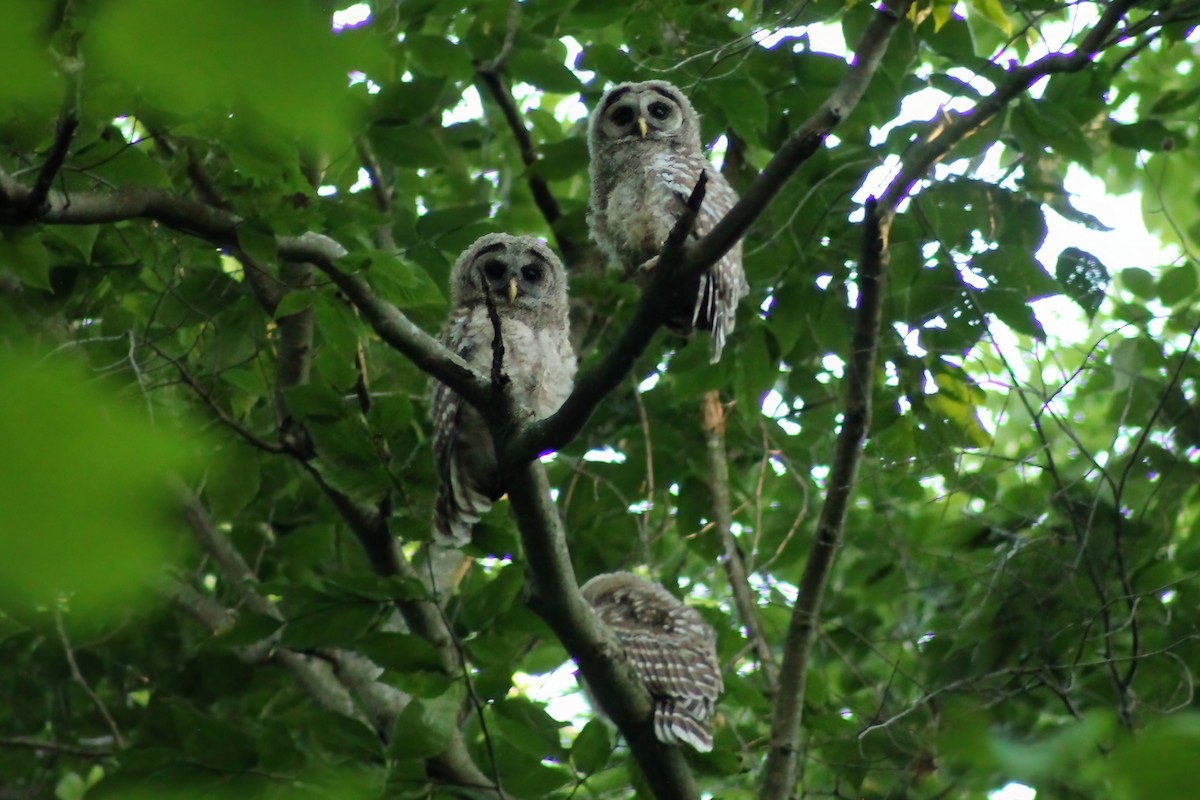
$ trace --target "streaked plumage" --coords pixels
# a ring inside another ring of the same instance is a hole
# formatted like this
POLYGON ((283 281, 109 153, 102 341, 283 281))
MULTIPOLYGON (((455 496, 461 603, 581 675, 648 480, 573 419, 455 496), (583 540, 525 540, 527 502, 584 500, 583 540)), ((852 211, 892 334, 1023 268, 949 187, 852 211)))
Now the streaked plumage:
MULTIPOLYGON (((508 392, 533 420, 553 415, 571 391, 577 363, 568 338, 567 278, 561 262, 543 242, 533 237, 489 234, 476 241, 460 256, 450 275, 451 311, 440 341, 480 372, 489 375, 492 367, 494 328, 488 313, 483 285, 488 286, 499 317, 504 347, 503 372, 509 379, 508 392)), ((504 492, 504 477, 499 474, 492 438, 480 414, 442 383, 434 380, 432 393, 433 449, 440 484, 434 512, 434 533, 440 541, 456 544, 468 543, 472 526, 504 492)))
POLYGON ((658 740, 672 744, 685 742, 703 753, 712 750, 711 721, 716 701, 724 687, 717 658, 715 633, 697 611, 683 604, 660 585, 627 572, 600 574, 581 587, 582 594, 599 616, 614 632, 628 660, 655 700, 654 728, 658 740))
MULTIPOLYGON (((721 174, 712 167, 701 149, 698 116, 686 96, 669 82, 655 80, 617 85, 604 94, 589 120, 591 199, 588 219, 592 237, 614 263, 636 277, 657 256, 703 171, 708 171, 707 191, 692 234, 697 238, 706 235, 737 201, 737 194, 721 174)), ((676 310, 668 321, 669 327, 685 335, 696 327, 712 333, 712 362, 718 362, 727 339, 734 329, 738 302, 749 293, 742 265, 742 247, 740 241, 703 275, 694 304, 676 310)))

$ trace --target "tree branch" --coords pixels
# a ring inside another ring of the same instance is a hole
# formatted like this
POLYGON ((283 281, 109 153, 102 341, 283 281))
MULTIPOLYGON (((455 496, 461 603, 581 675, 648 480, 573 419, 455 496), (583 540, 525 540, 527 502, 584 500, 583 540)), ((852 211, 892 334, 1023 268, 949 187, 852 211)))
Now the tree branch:
POLYGON ((753 595, 745 565, 744 558, 732 533, 733 516, 728 463, 725 442, 725 417, 719 394, 714 390, 705 393, 702 403, 702 415, 708 458, 708 482, 712 497, 713 520, 722 540, 724 555, 722 562, 739 616, 759 660, 768 693, 774 697, 778 687, 778 666, 758 615, 758 607, 753 595))
MULTIPOLYGON (((526 180, 536 205, 552 231, 563 214, 545 179, 537 171, 538 155, 531 136, 525 125, 511 92, 504 82, 498 69, 490 64, 477 67, 479 81, 498 106, 517 144, 521 160, 526 169, 526 180)), ((571 240, 555 232, 555 237, 565 263, 574 263, 580 248, 571 240)))
MULTIPOLYGON (((274 646, 266 649, 271 658, 284 666, 322 707, 362 721, 384 736, 390 735, 392 726, 405 701, 397 692, 370 677, 370 672, 379 668, 363 656, 346 651, 330 650, 328 662, 274 646), (347 687, 361 698, 369 710, 365 716, 354 702, 347 687), (330 669, 330 662, 339 668, 336 674, 330 669)), ((283 616, 277 607, 253 589, 258 579, 229 540, 218 530, 197 498, 181 485, 179 489, 186 518, 207 553, 212 557, 225 581, 232 586, 240 599, 252 612, 283 621, 283 616)), ((430 775, 457 785, 473 787, 494 794, 495 786, 473 762, 460 733, 456 732, 445 751, 429 759, 426 766, 430 775)), ((459 663, 452 636, 438 608, 430 601, 397 601, 397 606, 412 630, 432 643, 446 661, 446 649, 452 650, 446 665, 451 669, 459 663)), ((214 631, 232 624, 234 614, 221 606, 195 601, 203 595, 173 587, 172 594, 179 603, 214 631)), ((420 581, 406 560, 398 558, 396 575, 420 581)), ((337 509, 345 515, 351 501, 347 498, 337 509)))
POLYGON ((359 277, 342 272, 332 264, 330 260, 313 261, 350 299, 359 310, 363 317, 386 343, 407 357, 420 369, 444 383, 482 412, 487 408, 493 397, 490 380, 474 370, 463 360, 409 320, 401 311, 375 294, 367 283, 359 277))
POLYGON ((576 437, 599 404, 628 374, 672 309, 679 307, 674 301, 682 285, 693 286, 695 281, 680 283, 679 272, 685 253, 685 243, 693 228, 706 192, 707 173, 702 171, 680 217, 673 227, 657 259, 653 278, 644 291, 632 318, 617 341, 596 366, 578 378, 571 393, 556 413, 547 418, 530 423, 508 442, 501 462, 513 469, 546 452, 560 449, 576 437))
POLYGON ((94 691, 83 675, 76 660, 74 650, 63 623, 61 611, 55 607, 54 614, 55 627, 67 661, 73 680, 77 683, 104 720, 113 736, 114 741, 118 750, 123 750, 125 746, 124 739, 117 724, 104 703, 94 691))
POLYGON ((1050 74, 1079 71, 1089 65, 1096 54, 1113 43, 1106 40, 1127 11, 1137 4, 1137 0, 1117 0, 1109 5, 1076 50, 1070 55, 1059 53, 1050 54, 1026 66, 1013 70, 1006 81, 1000 84, 992 94, 980 100, 970 111, 954 113, 941 111, 922 136, 904 155, 900 170, 877 200, 883 214, 893 214, 902 200, 907 197, 916 183, 957 144, 980 128, 1014 99, 1041 78, 1050 74))
POLYGON ((688 249, 685 271, 688 276, 699 276, 718 260, 741 239, 803 162, 814 154, 828 136, 855 108, 866 91, 886 51, 889 40, 899 22, 905 18, 912 0, 884 0, 855 48, 854 60, 847 73, 819 109, 804 122, 783 144, 734 206, 704 238, 688 249))
MULTIPOLYGON (((336 678, 328 664, 302 655, 288 649, 275 646, 276 636, 272 636, 260 643, 234 649, 235 654, 246 663, 275 662, 284 668, 297 682, 319 707, 355 719, 370 727, 371 722, 357 707, 348 691, 336 678)), ((164 588, 165 593, 183 610, 215 634, 231 627, 236 620, 236 614, 179 579, 172 579, 164 588)))
POLYGON ((14 748, 41 751, 77 757, 95 759, 108 757, 115 754, 112 749, 106 748, 46 741, 27 737, 0 737, 0 748, 14 748))
POLYGON ((760 800, 785 800, 794 796, 800 732, 809 657, 817 630, 823 594, 841 538, 863 445, 870 426, 870 412, 878 342, 890 216, 881 219, 875 198, 867 200, 863 228, 863 248, 858 271, 859 297, 850 356, 848 360, 846 405, 828 484, 829 488, 792 613, 784 651, 763 783, 760 800))
MULTIPOLYGON (((16 212, 29 201, 32 190, 0 171, 0 219, 9 224, 32 222, 55 225, 80 225, 109 223, 141 218, 156 221, 178 231, 204 239, 220 247, 237 247, 237 229, 243 220, 236 214, 160 189, 141 186, 127 186, 104 192, 63 193, 50 191, 43 211, 30 220, 19 219, 16 212)), ((314 232, 308 232, 298 236, 276 236, 280 258, 296 261, 331 262, 345 255, 347 250, 331 238, 314 232)))
POLYGON ((621 646, 580 594, 568 552, 561 520, 552 498, 543 466, 536 459, 515 470, 508 484, 508 493, 528 563, 527 578, 529 607, 548 624, 580 668, 591 690, 625 737, 638 764, 657 800, 694 800, 699 796, 696 784, 679 748, 660 743, 653 732, 653 708, 650 695, 621 656, 621 646))
MULTIPOLYGON (((816 151, 829 133, 852 111, 863 95, 886 50, 888 41, 912 0, 886 0, 866 30, 860 42, 850 70, 823 105, 781 147, 735 206, 703 239, 672 257, 670 240, 683 230, 682 241, 692 228, 677 224, 659 257, 655 278, 645 291, 631 321, 616 344, 594 368, 578 378, 570 396, 553 416, 530 424, 508 444, 505 463, 516 464, 564 446, 576 436, 600 402, 619 384, 646 347, 664 318, 665 309, 678 285, 690 285, 739 241, 799 166, 816 151)), ((697 199, 694 191, 689 206, 697 199)))

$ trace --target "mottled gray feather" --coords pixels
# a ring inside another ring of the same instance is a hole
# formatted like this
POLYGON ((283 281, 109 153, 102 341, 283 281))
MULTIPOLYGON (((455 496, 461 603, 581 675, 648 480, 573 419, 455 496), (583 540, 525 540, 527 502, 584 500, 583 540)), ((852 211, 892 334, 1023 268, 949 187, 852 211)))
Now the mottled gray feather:
MULTIPOLYGON (((440 340, 483 375, 491 374, 493 356, 494 326, 487 310, 485 291, 492 293, 505 350, 502 373, 509 379, 507 388, 517 408, 534 420, 554 414, 571 391, 577 362, 568 338, 566 275, 559 259, 538 239, 490 233, 477 241, 460 256, 451 274, 452 310, 440 340), (510 277, 519 282, 519 294, 510 302, 505 286, 510 277), (536 282, 522 277, 523 268, 537 265, 541 276, 536 282), (490 278, 483 270, 493 261, 497 274, 490 278)), ((470 540, 471 528, 504 492, 504 476, 499 474, 492 438, 480 414, 446 386, 434 380, 432 390, 433 451, 440 486, 434 509, 434 534, 442 541, 460 545, 470 540)))
MULTIPOLYGON (((687 98, 675 86, 663 81, 619 84, 605 93, 591 117, 589 127, 591 194, 588 220, 593 238, 613 263, 635 277, 653 262, 680 215, 702 172, 708 172, 707 192, 692 233, 695 239, 706 235, 737 201, 737 195, 724 177, 710 165, 700 146, 699 119, 687 98), (657 104, 669 109, 666 118, 656 121, 648 112, 657 104), (648 132, 643 136, 637 126, 639 115, 646 124, 648 132), (628 110, 629 119, 617 115, 628 110)), ((729 335, 734 331, 737 305, 749 292, 742 265, 742 246, 740 241, 703 275, 694 302, 672 314, 667 325, 684 334, 697 327, 712 333, 712 362, 718 361, 729 335)))

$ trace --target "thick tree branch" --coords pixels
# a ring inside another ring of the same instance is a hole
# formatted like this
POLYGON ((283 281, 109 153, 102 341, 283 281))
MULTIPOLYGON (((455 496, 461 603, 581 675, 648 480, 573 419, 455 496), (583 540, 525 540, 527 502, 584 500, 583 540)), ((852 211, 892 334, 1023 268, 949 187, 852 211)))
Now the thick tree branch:
POLYGON ((628 374, 672 309, 682 286, 694 286, 694 282, 680 282, 677 276, 680 265, 685 255, 685 243, 693 228, 706 192, 707 174, 702 172, 681 216, 676 222, 657 259, 653 278, 644 291, 632 318, 617 341, 596 366, 576 379, 572 392, 557 412, 549 417, 526 425, 506 446, 501 463, 516 468, 545 452, 561 449, 575 437, 600 403, 628 374))
POLYGON ((725 445, 725 417, 719 394, 714 390, 705 393, 702 403, 702 415, 708 459, 708 481, 712 499, 712 509, 715 526, 722 539, 724 557, 722 562, 741 622, 759 660, 767 691, 774 697, 778 687, 778 665, 759 618, 758 608, 749 580, 743 555, 732 532, 733 515, 727 452, 725 445))
POLYGON ((794 606, 785 643, 763 785, 760 794, 761 800, 785 800, 794 796, 800 731, 809 658, 817 630, 823 594, 841 539, 863 445, 870 426, 870 409, 876 363, 890 216, 881 220, 875 199, 867 200, 863 232, 863 248, 858 271, 859 297, 852 343, 852 352, 848 359, 846 404, 828 484, 829 488, 794 606))
POLYGON ((490 379, 476 372, 459 357, 413 323, 396 307, 377 296, 366 282, 359 277, 342 272, 327 260, 314 262, 351 300, 368 323, 385 342, 409 358, 416 366, 444 383, 481 411, 486 410, 493 398, 490 379))
POLYGON ((1137 0, 1118 0, 1107 6, 1101 17, 1092 27, 1077 49, 1071 54, 1053 53, 1023 67, 1013 70, 994 92, 981 100, 970 111, 955 113, 940 112, 924 134, 904 155, 900 170, 877 200, 882 213, 891 214, 909 194, 917 182, 958 143, 981 128, 990 119, 1042 77, 1053 74, 1079 71, 1088 66, 1099 52, 1115 43, 1109 40, 1110 35, 1126 13, 1137 4, 1137 0))
MULTIPOLYGON (((104 192, 63 193, 50 191, 44 210, 32 219, 19 221, 58 225, 80 225, 109 223, 141 218, 156 221, 173 229, 205 239, 218 247, 237 247, 237 229, 243 220, 238 215, 164 190, 141 186, 127 186, 104 192)), ((276 237, 280 258, 304 262, 331 262, 345 255, 347 250, 325 235, 309 232, 301 235, 276 237)), ((13 224, 20 206, 27 203, 32 190, 0 171, 0 190, 4 199, 0 207, 0 220, 13 224)))
POLYGON ((568 552, 562 525, 542 464, 535 460, 514 471, 507 488, 528 563, 529 606, 546 621, 575 661, 603 707, 625 737, 657 800, 694 800, 699 796, 693 777, 678 747, 668 746, 656 740, 652 724, 653 708, 649 694, 621 656, 621 646, 580 595, 568 552))

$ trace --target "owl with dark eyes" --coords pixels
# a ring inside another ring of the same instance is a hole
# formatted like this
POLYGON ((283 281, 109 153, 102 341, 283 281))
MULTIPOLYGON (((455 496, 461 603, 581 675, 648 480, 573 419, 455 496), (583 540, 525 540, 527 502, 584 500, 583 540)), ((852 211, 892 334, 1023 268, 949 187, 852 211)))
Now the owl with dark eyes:
MULTIPOLYGON (((489 294, 498 319, 504 351, 502 368, 514 406, 529 419, 541 419, 555 413, 572 390, 577 361, 568 339, 567 279, 563 265, 547 245, 534 237, 490 234, 479 239, 460 255, 450 274, 451 312, 440 340, 477 371, 489 375, 493 362, 495 327, 488 311, 489 294)), ((439 482, 433 522, 435 537, 444 543, 461 545, 469 542, 472 526, 505 491, 489 429, 479 412, 439 381, 432 382, 433 449, 439 482)))
MULTIPOLYGON (((604 94, 589 119, 589 138, 591 193, 588 220, 592 237, 613 263, 635 278, 650 269, 681 213, 702 172, 707 172, 707 191, 691 235, 703 238, 739 199, 725 178, 713 168, 701 149, 699 118, 685 94, 665 80, 615 85, 604 94)), ((684 335, 697 328, 711 332, 711 361, 716 364, 734 327, 738 302, 749 293, 742 265, 742 246, 740 241, 703 275, 694 301, 672 311, 666 325, 684 335)))

